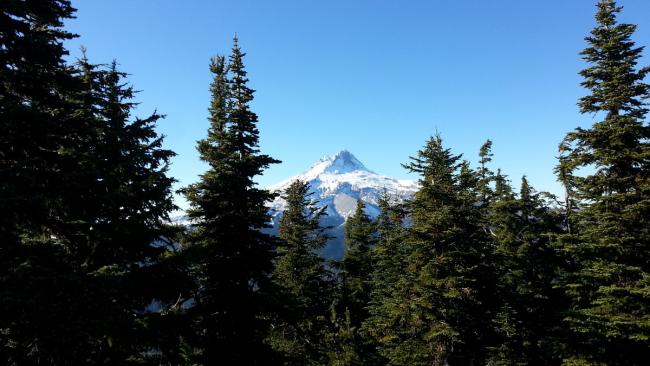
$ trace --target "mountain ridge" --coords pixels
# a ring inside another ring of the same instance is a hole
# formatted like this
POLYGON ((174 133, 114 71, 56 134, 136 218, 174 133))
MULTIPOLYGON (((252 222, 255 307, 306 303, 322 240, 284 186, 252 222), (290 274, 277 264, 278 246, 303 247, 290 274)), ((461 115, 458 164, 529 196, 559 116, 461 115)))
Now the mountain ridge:
MULTIPOLYGON (((290 184, 296 180, 304 181, 309 183, 311 196, 319 207, 327 206, 326 212, 327 216, 322 219, 322 225, 332 227, 329 232, 332 237, 320 254, 324 257, 330 259, 342 259, 344 252, 343 234, 345 221, 356 209, 356 203, 359 198, 366 203, 366 213, 374 219, 379 213, 378 200, 385 193, 393 200, 401 202, 412 196, 418 188, 417 182, 410 180, 400 180, 376 173, 370 170, 348 150, 342 150, 334 154, 323 157, 314 163, 309 170, 267 187, 268 190, 282 194, 290 184)), ((282 213, 286 207, 286 201, 280 196, 269 203, 269 211, 272 217, 273 231, 277 232, 282 213)))

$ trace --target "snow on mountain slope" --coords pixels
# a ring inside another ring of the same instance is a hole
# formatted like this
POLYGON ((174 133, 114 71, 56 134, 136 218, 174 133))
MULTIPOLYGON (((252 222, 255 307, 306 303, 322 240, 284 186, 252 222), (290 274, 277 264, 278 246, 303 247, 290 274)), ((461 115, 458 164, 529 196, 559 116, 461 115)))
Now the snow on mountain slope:
MULTIPOLYGON (((327 206, 327 216, 321 224, 333 227, 330 233, 334 238, 328 242, 321 255, 329 259, 341 259, 344 252, 343 234, 345 221, 356 209, 356 202, 359 197, 367 204, 366 211, 373 218, 379 214, 378 200, 385 191, 393 200, 402 201, 414 194, 418 187, 416 181, 395 179, 375 173, 369 170, 355 157, 347 149, 333 155, 322 158, 313 165, 308 171, 268 187, 270 191, 282 193, 293 181, 298 180, 309 182, 312 199, 316 200, 319 206, 327 206)), ((277 229, 281 215, 286 206, 285 199, 278 197, 269 205, 275 231, 277 229)))

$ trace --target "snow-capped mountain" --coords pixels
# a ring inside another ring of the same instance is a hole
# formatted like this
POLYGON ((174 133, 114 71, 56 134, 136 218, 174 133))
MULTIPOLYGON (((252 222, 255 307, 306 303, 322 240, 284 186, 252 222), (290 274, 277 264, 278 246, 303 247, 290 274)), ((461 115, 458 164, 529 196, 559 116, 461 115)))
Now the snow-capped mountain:
MULTIPOLYGON (((330 235, 334 236, 321 253, 324 257, 332 259, 341 259, 344 253, 343 234, 345 220, 355 211, 357 198, 361 198, 366 204, 366 212, 373 218, 377 216, 379 212, 377 204, 380 197, 385 192, 394 200, 402 201, 414 194, 418 187, 416 181, 406 180, 399 180, 378 174, 368 169, 353 155, 348 150, 343 150, 334 155, 324 157, 317 161, 308 171, 268 187, 270 191, 282 193, 293 181, 298 180, 309 182, 312 198, 317 201, 319 206, 327 206, 327 217, 323 219, 323 224, 334 227, 330 235)), ((281 215, 286 206, 285 200, 278 196, 270 205, 270 212, 273 219, 274 229, 278 227, 281 215)))

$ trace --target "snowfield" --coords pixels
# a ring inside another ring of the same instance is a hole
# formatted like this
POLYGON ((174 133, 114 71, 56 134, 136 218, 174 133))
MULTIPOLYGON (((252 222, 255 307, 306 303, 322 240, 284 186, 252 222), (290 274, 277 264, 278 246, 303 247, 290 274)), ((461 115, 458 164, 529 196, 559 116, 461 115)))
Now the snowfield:
MULTIPOLYGON (((378 174, 368 169, 352 154, 348 150, 343 150, 334 155, 324 157, 317 161, 308 171, 267 187, 270 191, 282 193, 294 180, 309 181, 313 198, 320 207, 327 206, 327 215, 321 224, 333 227, 330 233, 333 237, 320 254, 324 257, 330 259, 341 259, 344 253, 343 233, 345 220, 356 210, 356 202, 359 197, 367 204, 366 211, 373 219, 379 214, 378 201, 385 191, 392 200, 401 202, 410 197, 418 190, 417 182, 409 180, 399 180, 378 174)), ((272 217, 274 230, 277 230, 282 213, 286 206, 286 201, 282 197, 278 197, 268 205, 272 217)))

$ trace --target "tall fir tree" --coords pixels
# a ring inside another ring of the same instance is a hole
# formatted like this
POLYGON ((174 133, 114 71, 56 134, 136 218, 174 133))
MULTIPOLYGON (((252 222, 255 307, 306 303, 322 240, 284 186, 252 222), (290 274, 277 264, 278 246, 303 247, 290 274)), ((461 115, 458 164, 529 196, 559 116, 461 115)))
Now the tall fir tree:
POLYGON ((71 71, 65 63, 64 58, 68 53, 63 45, 64 41, 76 36, 62 29, 64 20, 73 17, 74 11, 69 1, 47 0, 41 2, 27 1, 3 2, 0 6, 0 37, 3 45, 0 50, 0 127, 3 132, 0 138, 0 201, 4 212, 0 220, 0 257, 7 258, 20 244, 20 238, 24 231, 41 230, 50 220, 49 212, 57 198, 58 188, 62 185, 59 167, 66 157, 65 153, 74 145, 66 135, 74 127, 69 118, 73 106, 65 97, 79 86, 71 71))
POLYGON ((596 26, 586 39, 588 46, 581 54, 590 66, 580 72, 584 79, 582 85, 591 93, 580 99, 578 104, 582 113, 593 114, 603 119, 589 128, 578 128, 568 134, 560 146, 562 154, 558 171, 568 184, 569 191, 577 205, 575 212, 570 212, 571 233, 561 237, 561 246, 572 260, 563 279, 563 287, 571 302, 564 319, 570 331, 567 362, 577 364, 639 365, 646 363, 650 355, 650 226, 647 221, 650 216, 650 128, 645 120, 650 87, 642 81, 650 71, 648 67, 638 68, 637 64, 642 54, 643 47, 636 47, 631 38, 636 29, 636 25, 619 23, 616 18, 621 9, 613 0, 600 0, 597 5, 596 26))
POLYGON ((77 335, 79 322, 75 322, 73 304, 80 280, 68 258, 67 239, 57 230, 60 217, 67 214, 59 207, 65 192, 72 182, 69 178, 72 172, 67 167, 74 165, 74 149, 78 140, 78 128, 74 116, 74 106, 68 98, 79 90, 80 83, 63 59, 68 54, 62 43, 75 36, 62 29, 64 20, 73 17, 74 11, 69 1, 13 1, 0 3, 0 43, 0 127, 3 131, 0 137, 0 206, 4 212, 0 218, 0 360, 7 365, 38 364, 54 364, 74 361, 79 352, 74 349, 85 343, 85 335, 77 335))
POLYGON ((327 348, 325 342, 328 326, 327 320, 332 304, 335 284, 332 273, 328 270, 324 261, 317 253, 326 243, 329 237, 325 232, 328 227, 321 226, 321 220, 325 214, 325 207, 317 208, 311 197, 309 182, 295 181, 287 189, 284 196, 287 206, 280 221, 277 257, 273 276, 283 308, 278 323, 273 327, 269 339, 274 348, 283 356, 285 365, 324 365, 327 361, 327 348))
POLYGON ((202 364, 268 364, 270 351, 264 340, 268 332, 269 315, 266 307, 276 240, 261 230, 269 226, 269 218, 265 204, 275 195, 265 190, 257 188, 254 178, 270 165, 279 161, 260 153, 257 115, 249 109, 254 91, 247 86, 248 81, 243 62, 244 55, 235 36, 232 52, 226 65, 224 57, 216 57, 209 68, 215 76, 211 86, 210 125, 207 137, 198 143, 198 150, 203 161, 209 164, 209 170, 202 174, 200 180, 183 190, 191 206, 187 214, 194 222, 186 241, 199 286, 194 298, 197 304, 190 310, 196 315, 196 326, 198 333, 198 348, 202 350, 198 362, 202 364))
POLYGON ((171 199, 171 179, 166 176, 167 164, 172 153, 161 148, 161 141, 152 127, 159 116, 127 123, 133 106, 131 89, 122 85, 119 71, 101 72, 84 58, 77 66, 65 65, 63 41, 74 37, 61 29, 63 20, 72 17, 74 11, 68 1, 17 1, 1 3, 2 30, 0 119, 5 132, 0 140, 0 177, 0 201, 5 212, 0 221, 0 289, 0 358, 7 364, 86 364, 129 363, 146 349, 137 333, 141 322, 145 307, 153 298, 152 291, 142 291, 141 281, 152 282, 153 265, 143 266, 144 261, 153 264, 163 249, 151 246, 166 230, 164 222, 173 206, 171 199), (120 113, 105 114, 109 105, 120 113), (120 159, 110 152, 122 154, 120 159))
POLYGON ((420 174, 420 188, 409 205, 412 224, 409 229, 407 266, 397 285, 399 292, 395 295, 402 301, 391 311, 389 327, 384 337, 382 352, 388 359, 390 365, 460 365, 481 364, 485 358, 484 344, 489 316, 481 304, 489 292, 486 288, 491 281, 483 265, 487 249, 487 239, 479 224, 479 210, 476 205, 476 194, 468 192, 466 164, 460 163, 460 157, 443 147, 440 135, 428 140, 424 148, 405 167, 411 171, 420 174))
POLYGON ((72 223, 63 223, 68 229, 68 235, 81 238, 70 247, 71 254, 87 267, 93 269, 115 264, 120 266, 157 257, 165 248, 151 246, 153 242, 166 235, 168 215, 175 207, 171 198, 171 189, 174 179, 166 175, 173 152, 162 147, 163 138, 155 130, 155 125, 163 116, 155 112, 145 118, 132 117, 132 112, 136 105, 134 88, 126 83, 126 74, 118 70, 116 61, 105 68, 100 65, 91 65, 85 56, 76 65, 85 88, 78 97, 77 113, 87 120, 88 134, 78 158, 79 171, 74 178, 79 182, 74 195, 65 198, 65 209, 76 221, 72 223))
POLYGON ((177 229, 168 224, 169 214, 175 207, 172 200, 172 185, 175 180, 167 176, 169 162, 174 153, 162 147, 163 139, 155 130, 155 126, 162 116, 155 112, 145 118, 132 117, 132 112, 136 105, 134 88, 125 82, 126 74, 118 70, 116 61, 105 68, 98 65, 90 65, 85 57, 77 63, 84 80, 90 81, 87 100, 95 100, 95 104, 82 103, 82 114, 89 110, 96 113, 95 130, 85 155, 80 160, 84 173, 77 174, 77 179, 83 182, 76 190, 77 196, 67 198, 67 211, 82 219, 69 225, 77 239, 75 255, 79 257, 92 285, 100 289, 92 300, 106 305, 98 309, 105 313, 87 314, 103 322, 99 330, 110 338, 111 359, 124 363, 144 358, 148 350, 162 348, 156 343, 155 328, 151 318, 159 318, 177 299, 188 281, 170 261, 170 238, 177 229), (158 304, 159 311, 145 310, 153 303, 158 304), (100 280, 101 286, 94 284, 100 280), (124 354, 119 356, 118 349, 124 354))

